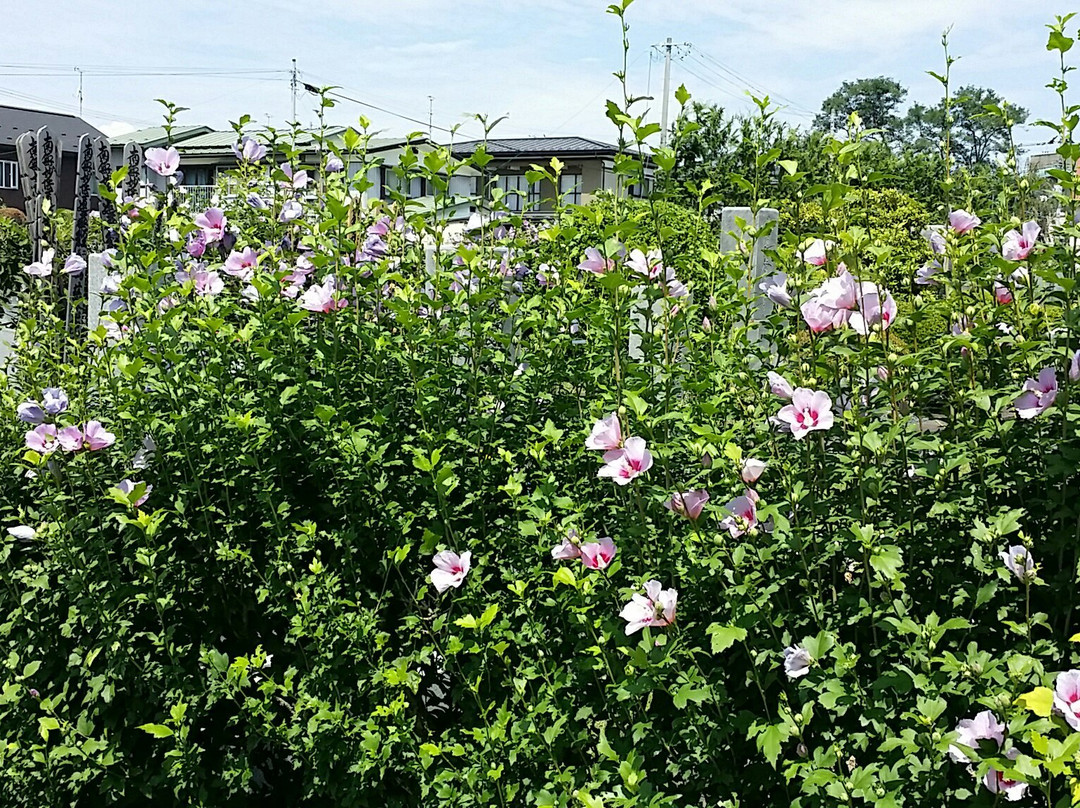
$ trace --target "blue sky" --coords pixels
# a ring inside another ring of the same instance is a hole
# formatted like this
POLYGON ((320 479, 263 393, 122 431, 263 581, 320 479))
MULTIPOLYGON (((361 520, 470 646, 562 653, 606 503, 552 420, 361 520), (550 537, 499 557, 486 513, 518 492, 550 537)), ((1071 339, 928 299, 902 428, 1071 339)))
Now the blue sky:
MULTIPOLYGON (((244 112, 279 125, 290 117, 291 99, 287 72, 295 56, 304 80, 316 85, 337 84, 353 97, 426 122, 432 95, 436 126, 461 124, 464 136, 480 131, 470 113, 510 116, 496 131, 504 136, 578 134, 610 140, 613 133, 603 114, 604 100, 618 93, 611 74, 620 61, 619 31, 603 0, 323 0, 303 4, 294 0, 125 0, 6 0, 0 50, 0 102, 75 111, 78 80, 73 67, 84 66, 85 117, 110 133, 151 124, 160 117, 154 99, 163 96, 191 109, 181 120, 221 127, 244 112), (108 65, 132 73, 202 70, 276 70, 280 73, 202 76, 94 76, 108 65)), ((941 70, 940 34, 950 25, 956 83, 990 86, 1039 117, 1055 115, 1056 98, 1044 87, 1056 68, 1054 55, 1045 51, 1046 23, 1067 9, 1047 0, 656 0, 637 0, 629 11, 631 44, 629 80, 634 94, 654 94, 653 113, 658 120, 662 69, 649 47, 668 38, 695 46, 673 65, 674 84, 685 83, 696 98, 720 103, 733 110, 746 109, 744 79, 790 101, 781 115, 804 124, 844 79, 889 74, 910 89, 909 99, 933 103, 940 95, 926 69, 941 70)), ((398 134, 423 128, 394 116, 343 102, 327 116, 335 123, 351 123, 366 113, 384 133, 398 134)), ((300 96, 300 118, 313 121, 311 96, 300 96)), ((1021 142, 1046 140, 1042 130, 1022 131, 1021 142)))

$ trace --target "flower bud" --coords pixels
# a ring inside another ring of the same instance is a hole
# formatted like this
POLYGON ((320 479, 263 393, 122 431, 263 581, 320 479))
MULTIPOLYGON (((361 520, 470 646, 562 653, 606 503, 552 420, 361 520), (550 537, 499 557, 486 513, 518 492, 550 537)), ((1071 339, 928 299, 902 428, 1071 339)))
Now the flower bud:
POLYGON ((701 463, 704 468, 711 468, 713 464, 713 459, 710 454, 706 452, 702 457, 701 463))
POLYGON ((800 742, 797 746, 796 751, 800 758, 805 758, 809 756, 809 751, 805 743, 800 742))

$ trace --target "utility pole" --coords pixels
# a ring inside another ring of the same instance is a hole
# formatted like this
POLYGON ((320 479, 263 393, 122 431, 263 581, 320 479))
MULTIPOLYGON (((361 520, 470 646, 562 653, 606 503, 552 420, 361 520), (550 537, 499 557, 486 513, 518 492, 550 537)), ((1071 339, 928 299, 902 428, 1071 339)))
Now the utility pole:
POLYGON ((79 116, 82 117, 83 113, 83 101, 84 97, 83 92, 83 71, 78 67, 73 68, 79 75, 78 97, 79 107, 79 116))
MULTIPOLYGON (((672 37, 668 37, 663 44, 653 45, 653 49, 663 52, 665 64, 664 72, 660 146, 667 146, 668 138, 669 111, 671 92, 671 67, 673 55, 683 58, 685 49, 691 48, 691 44, 687 42, 681 43, 673 43, 672 37)), ((651 58, 650 60, 650 72, 651 70, 651 58)))
POLYGON ((663 94, 661 128, 661 146, 666 146, 668 138, 669 105, 670 97, 670 86, 671 66, 673 43, 672 38, 668 37, 663 47, 665 51, 665 62, 663 88, 663 94))
POLYGON ((429 139, 431 139, 433 135, 433 103, 434 99, 432 95, 428 95, 429 103, 429 117, 428 124, 429 122, 428 135, 429 139))
POLYGON ((297 106, 298 84, 297 61, 294 57, 292 60, 291 83, 292 103, 292 122, 296 122, 297 118, 297 106))

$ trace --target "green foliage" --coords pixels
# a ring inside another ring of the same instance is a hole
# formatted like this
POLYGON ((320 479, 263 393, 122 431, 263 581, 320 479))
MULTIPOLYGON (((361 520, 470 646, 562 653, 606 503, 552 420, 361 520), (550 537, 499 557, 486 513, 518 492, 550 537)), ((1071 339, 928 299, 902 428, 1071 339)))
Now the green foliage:
POLYGON ((23 223, 0 216, 0 299, 5 298, 15 289, 23 267, 31 262, 31 248, 28 227, 23 223))
POLYGON ((603 243, 610 238, 617 238, 628 250, 639 249, 645 251, 662 248, 668 264, 676 268, 680 278, 704 289, 710 282, 712 261, 708 261, 708 254, 717 252, 719 236, 710 221, 696 210, 664 199, 619 199, 609 192, 598 195, 586 205, 566 208, 558 220, 558 242, 545 242, 550 246, 540 250, 541 259, 555 261, 565 255, 582 256, 587 248, 603 243))
POLYGON ((931 216, 919 202, 896 189, 872 190, 854 189, 850 195, 851 206, 831 210, 827 222, 823 216, 821 204, 807 201, 798 206, 788 201, 781 206, 782 228, 798 233, 834 233, 851 226, 865 228, 870 240, 860 252, 861 265, 871 268, 873 277, 895 292, 915 293, 919 288, 913 284, 914 273, 932 258, 928 244, 922 233, 931 223, 931 216))
POLYGON ((901 125, 901 119, 897 112, 908 92, 896 80, 883 76, 843 82, 840 88, 822 102, 821 111, 814 120, 814 126, 822 131, 843 133, 847 131, 850 115, 856 114, 861 118, 863 127, 878 131, 875 136, 884 142, 891 143, 897 139, 901 125))
MULTIPOLYGON (((730 258, 717 259, 705 223, 675 206, 604 198, 538 231, 495 200, 476 200, 502 216, 452 238, 438 212, 397 196, 376 206, 362 201, 359 184, 371 166, 354 138, 341 152, 357 171, 328 175, 315 203, 281 181, 267 188, 267 211, 226 199, 235 247, 259 253, 248 277, 212 242, 199 265, 182 246, 197 229, 191 212, 164 196, 127 206, 107 310, 93 333, 65 323, 53 283, 29 280, 21 299, 17 346, 0 391, 0 805, 53 806, 539 806, 606 808, 785 805, 801 808, 1001 805, 984 782, 1059 807, 1079 793, 1077 710, 1052 698, 1075 691, 1080 439, 1076 218, 1080 181, 1064 171, 1054 197, 1062 213, 1025 258, 1004 257, 1019 183, 974 210, 984 221, 967 233, 946 230, 939 283, 875 323, 871 295, 889 312, 886 283, 907 281, 925 211, 901 193, 875 190, 874 141, 855 131, 850 141, 822 140, 823 183, 770 147, 733 181, 757 207, 777 203, 773 189, 798 198, 769 254, 794 302, 769 308, 743 274, 759 230, 730 258), (622 244, 661 248, 677 276, 698 286, 686 297, 661 266, 644 275, 621 255, 622 244), (813 335, 797 306, 815 292, 842 312, 813 335), (990 710, 1001 728, 980 741, 959 722, 990 710), (593 558, 603 536, 618 547, 597 570, 572 554, 593 558), (304 202, 304 215, 281 222, 285 202, 304 202), (1010 284, 1013 303, 994 300, 994 282, 1010 284), (577 269, 588 248, 596 273, 577 269)), ((626 91, 607 111, 628 142, 645 142, 657 132, 626 91)), ((479 164, 407 154, 399 172, 432 181, 479 164)), ((297 156, 276 143, 264 162, 238 169, 243 188, 297 156)), ((615 162, 622 183, 641 181, 642 163, 630 154, 615 162)), ((682 190, 698 209, 711 203, 705 182, 682 190)), ((942 178, 959 198, 985 200, 955 178, 942 178)), ((691 130, 682 127, 661 160, 677 156, 691 130)), ((1077 121, 1068 117, 1056 129, 1067 145, 1077 121)), ((626 0, 611 7, 626 37, 626 0)))

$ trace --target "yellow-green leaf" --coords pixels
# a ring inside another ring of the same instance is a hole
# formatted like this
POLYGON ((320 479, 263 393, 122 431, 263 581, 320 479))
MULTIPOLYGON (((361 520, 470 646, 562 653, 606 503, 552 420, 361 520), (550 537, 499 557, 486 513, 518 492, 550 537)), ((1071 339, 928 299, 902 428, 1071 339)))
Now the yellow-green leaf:
POLYGON ((1053 703, 1053 693, 1049 688, 1043 687, 1038 687, 1022 695, 1017 698, 1016 703, 1041 717, 1050 717, 1053 703))

